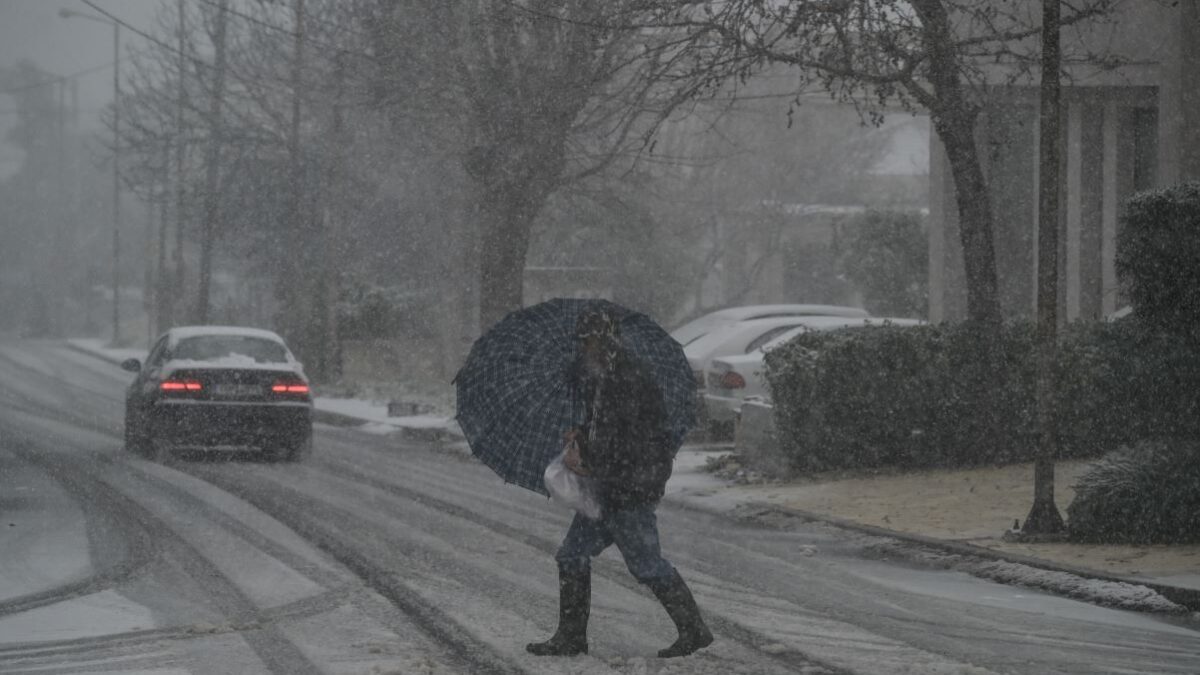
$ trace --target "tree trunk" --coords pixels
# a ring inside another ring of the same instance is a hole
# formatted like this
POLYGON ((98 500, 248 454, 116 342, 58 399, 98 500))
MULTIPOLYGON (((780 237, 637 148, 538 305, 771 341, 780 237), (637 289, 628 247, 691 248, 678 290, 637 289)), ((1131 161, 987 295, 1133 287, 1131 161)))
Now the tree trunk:
POLYGON ((210 104, 210 131, 206 156, 205 207, 200 256, 200 269, 196 316, 196 324, 206 324, 209 320, 212 260, 219 214, 219 165, 223 134, 222 109, 226 63, 226 49, 225 40, 228 0, 220 0, 216 24, 214 81, 210 104))
POLYGON ((993 236, 993 219, 990 193, 984 179, 978 149, 974 141, 975 107, 967 97, 958 67, 960 58, 948 10, 943 0, 913 0, 913 8, 920 17, 930 65, 929 78, 935 92, 931 97, 927 92, 922 96, 931 107, 932 120, 945 148, 955 184, 967 290, 968 319, 983 323, 995 323, 1001 320, 993 236))
POLYGON ((993 236, 993 218, 990 193, 982 172, 979 153, 974 140, 972 120, 958 119, 938 125, 939 134, 945 148, 954 180, 967 291, 967 316, 969 320, 985 323, 995 323, 1001 320, 993 236))
POLYGON ((1035 491, 1034 502, 1022 532, 1028 534, 1052 534, 1061 532, 1065 526, 1054 500, 1054 461, 1056 453, 1056 436, 1053 371, 1056 353, 1059 201, 1060 123, 1060 95, 1059 0, 1043 0, 1043 40, 1040 121, 1038 267, 1037 311, 1038 361, 1037 388, 1038 450, 1034 479, 1035 491))
MULTIPOLYGON (((520 187, 505 186, 486 189, 482 206, 483 222, 480 258, 480 328, 486 330, 506 315, 522 306, 525 261, 529 246, 533 219, 538 210, 520 187)), ((543 202, 545 197, 535 201, 543 202)))

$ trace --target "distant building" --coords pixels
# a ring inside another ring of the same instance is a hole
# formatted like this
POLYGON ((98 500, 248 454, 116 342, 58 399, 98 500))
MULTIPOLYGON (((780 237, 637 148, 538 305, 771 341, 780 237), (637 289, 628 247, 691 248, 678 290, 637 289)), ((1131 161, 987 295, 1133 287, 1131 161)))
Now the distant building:
MULTIPOLYGON (((742 217, 728 224, 717 238, 732 250, 720 258, 720 269, 708 279, 705 296, 708 306, 791 302, 837 304, 861 304, 856 292, 839 274, 831 255, 838 251, 848 222, 871 209, 913 211, 928 214, 930 129, 928 117, 897 112, 876 132, 885 135, 888 144, 875 166, 855 178, 854 193, 858 201, 851 204, 783 203, 767 200, 742 210, 742 217)), ((841 107, 845 114, 856 114, 850 106, 841 107)))
MULTIPOLYGON (((1060 228, 1060 315, 1067 320, 1099 318, 1123 306, 1114 266, 1121 203, 1136 191, 1200 178, 1200 0, 1180 0, 1174 3, 1132 2, 1121 5, 1118 15, 1084 33, 1084 39, 1127 59, 1118 70, 1086 72, 1076 69, 1071 82, 1064 81, 1062 201, 1060 228)), ((999 87, 990 92, 976 132, 996 218, 994 235, 1002 310, 1006 317, 1032 316, 1035 308, 1036 274, 1038 146, 1038 88, 1034 85, 999 87)), ((935 321, 965 318, 966 295, 953 180, 936 133, 931 140, 930 179, 930 320, 935 321)))

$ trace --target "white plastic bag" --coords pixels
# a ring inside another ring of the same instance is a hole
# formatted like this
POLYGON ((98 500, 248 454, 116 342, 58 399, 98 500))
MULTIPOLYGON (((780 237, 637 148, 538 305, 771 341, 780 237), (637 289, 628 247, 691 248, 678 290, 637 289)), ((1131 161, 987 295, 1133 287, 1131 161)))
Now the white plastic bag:
POLYGON ((553 501, 572 509, 585 516, 594 520, 600 518, 601 511, 592 480, 576 473, 567 468, 564 462, 565 451, 553 460, 544 472, 544 483, 553 501))

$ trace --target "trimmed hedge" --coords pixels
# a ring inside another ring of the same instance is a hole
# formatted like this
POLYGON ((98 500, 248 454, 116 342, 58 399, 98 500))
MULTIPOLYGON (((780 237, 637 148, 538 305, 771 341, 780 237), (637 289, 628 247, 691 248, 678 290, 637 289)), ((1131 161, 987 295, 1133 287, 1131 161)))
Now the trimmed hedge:
MULTIPOLYGON (((772 392, 781 445, 796 471, 884 467, 957 467, 1033 460, 1036 452, 1036 386, 1035 331, 1031 323, 1013 323, 985 328, 966 323, 911 327, 874 327, 803 335, 766 355, 767 377, 772 392)), ((1137 322, 1127 320, 1114 324, 1073 325, 1062 337, 1054 370, 1059 457, 1096 457, 1108 450, 1143 439, 1179 436, 1200 438, 1200 350, 1176 338, 1143 330, 1137 322)))
POLYGON ((1116 269, 1137 316, 1145 325, 1167 332, 1195 337, 1200 334, 1200 183, 1193 182, 1136 194, 1126 202, 1117 246, 1116 269))
POLYGON ((1067 509, 1070 537, 1075 541, 1101 543, 1160 544, 1200 542, 1200 442, 1176 440, 1145 442, 1110 453, 1092 466, 1075 487, 1077 496, 1067 509))

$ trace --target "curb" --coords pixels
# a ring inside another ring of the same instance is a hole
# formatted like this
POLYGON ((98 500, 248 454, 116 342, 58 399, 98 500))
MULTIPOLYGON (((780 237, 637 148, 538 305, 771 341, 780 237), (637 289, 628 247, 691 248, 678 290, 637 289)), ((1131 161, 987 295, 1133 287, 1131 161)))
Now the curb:
POLYGON ((1168 585, 1140 579, 1124 577, 1082 567, 1071 566, 1020 554, 1009 553, 965 543, 950 541, 929 536, 902 532, 859 523, 840 517, 814 513, 795 508, 750 501, 746 506, 781 513, 812 522, 824 523, 840 528, 875 536, 891 538, 936 549, 947 553, 1018 564, 1041 570, 1070 574, 1079 577, 1101 581, 1141 586, 1149 588, 1174 603, 1194 612, 1200 612, 1200 589, 1192 589, 1168 585))
POLYGON ((74 343, 69 341, 63 341, 64 346, 71 350, 119 367, 123 360, 81 347, 74 343))
MULTIPOLYGON (((319 409, 314 406, 312 415, 313 421, 342 428, 350 428, 372 423, 387 423, 319 409)), ((396 430, 403 439, 412 441, 434 443, 444 442, 461 438, 457 435, 442 429, 421 429, 396 426, 396 430)), ((119 367, 123 360, 82 347, 69 341, 62 342, 68 349, 119 367)))

